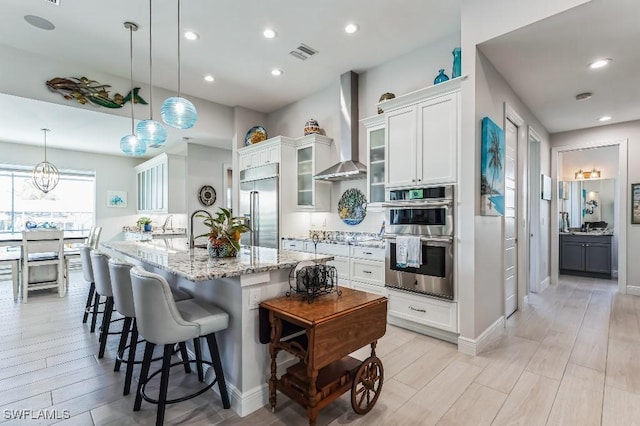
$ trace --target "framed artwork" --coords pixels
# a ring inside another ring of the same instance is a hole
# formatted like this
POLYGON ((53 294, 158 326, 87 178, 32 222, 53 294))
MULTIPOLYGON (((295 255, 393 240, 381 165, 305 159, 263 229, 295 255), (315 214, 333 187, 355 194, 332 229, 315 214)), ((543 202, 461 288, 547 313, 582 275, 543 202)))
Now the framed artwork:
POLYGON ((107 190, 107 207, 123 208, 127 208, 127 192, 123 191, 107 190))
POLYGON ((551 191, 551 179, 550 177, 543 174, 541 176, 541 198, 544 200, 550 201, 552 196, 551 191))
POLYGON ((631 185, 631 203, 632 207, 631 216, 631 224, 640 224, 640 183, 635 183, 631 185))
POLYGON ((482 120, 481 161, 481 215, 492 216, 504 216, 505 192, 505 176, 504 172, 505 158, 505 142, 503 129, 486 116, 482 120))

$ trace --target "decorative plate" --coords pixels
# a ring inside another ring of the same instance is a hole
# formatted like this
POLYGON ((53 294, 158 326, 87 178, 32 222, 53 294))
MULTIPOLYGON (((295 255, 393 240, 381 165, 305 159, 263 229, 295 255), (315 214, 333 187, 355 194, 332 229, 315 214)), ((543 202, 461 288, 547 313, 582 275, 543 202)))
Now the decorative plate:
POLYGON ((265 128, 261 126, 254 126, 248 131, 245 137, 245 145, 249 145, 256 144, 263 141, 267 140, 267 132, 265 128))
POLYGON ((338 213, 343 222, 349 225, 356 225, 362 222, 366 215, 367 201, 365 195, 358 189, 350 188, 343 193, 338 203, 338 213))
POLYGON ((214 204, 216 200, 216 192, 212 186, 208 185, 204 185, 199 189, 198 194, 198 199, 200 203, 204 206, 210 206, 214 204))

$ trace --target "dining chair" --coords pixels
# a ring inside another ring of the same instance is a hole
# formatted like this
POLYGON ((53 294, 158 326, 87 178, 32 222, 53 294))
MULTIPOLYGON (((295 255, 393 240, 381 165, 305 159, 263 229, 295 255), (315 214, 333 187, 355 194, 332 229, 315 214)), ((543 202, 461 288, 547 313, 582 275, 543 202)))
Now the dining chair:
POLYGON ((62 230, 24 230, 22 234, 22 303, 28 303, 28 291, 44 289, 57 288, 60 297, 64 296, 66 291, 65 274, 65 262, 62 230))
MULTIPOLYGON (((93 226, 90 230, 84 244, 91 250, 97 249, 99 243, 102 227, 97 227, 93 226)), ((66 250, 64 254, 65 260, 65 276, 67 279, 67 285, 69 281, 69 260, 80 257, 80 248, 77 246, 66 250)))

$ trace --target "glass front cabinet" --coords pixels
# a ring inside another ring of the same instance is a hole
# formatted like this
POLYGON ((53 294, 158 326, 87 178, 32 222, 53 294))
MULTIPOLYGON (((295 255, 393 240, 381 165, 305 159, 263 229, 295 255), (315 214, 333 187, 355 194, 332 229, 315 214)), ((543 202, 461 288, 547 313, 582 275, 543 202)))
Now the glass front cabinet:
POLYGON ((377 115, 360 120, 366 129, 367 141, 367 198, 369 203, 369 207, 380 207, 385 200, 385 119, 383 114, 377 115))

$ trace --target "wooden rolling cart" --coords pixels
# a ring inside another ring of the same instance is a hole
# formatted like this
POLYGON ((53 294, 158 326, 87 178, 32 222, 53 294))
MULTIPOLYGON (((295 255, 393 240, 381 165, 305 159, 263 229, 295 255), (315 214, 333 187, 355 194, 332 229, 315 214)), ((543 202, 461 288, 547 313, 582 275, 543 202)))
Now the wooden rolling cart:
POLYGON ((307 409, 310 425, 315 425, 319 410, 351 389, 351 404, 356 413, 365 414, 374 406, 381 392, 384 374, 381 360, 375 356, 376 341, 386 333, 387 299, 381 296, 342 287, 342 295, 334 293, 321 296, 309 304, 306 299, 293 296, 264 301, 260 304, 261 328, 261 341, 269 344, 271 363, 271 375, 269 380, 270 404, 275 411, 277 389, 307 409), (276 357, 282 349, 300 359, 298 363, 288 368, 285 374, 278 379, 276 357), (371 345, 371 356, 363 362, 347 355, 367 345, 371 345))

